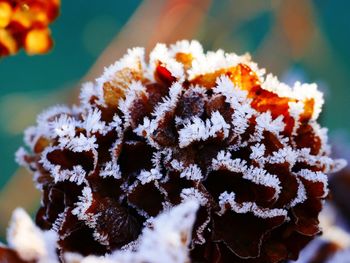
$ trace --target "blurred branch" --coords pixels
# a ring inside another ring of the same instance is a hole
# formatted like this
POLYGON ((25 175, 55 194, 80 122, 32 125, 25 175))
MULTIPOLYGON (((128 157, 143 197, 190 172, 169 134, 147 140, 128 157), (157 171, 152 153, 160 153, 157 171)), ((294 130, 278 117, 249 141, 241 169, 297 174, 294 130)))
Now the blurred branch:
POLYGON ((312 1, 308 0, 289 0, 277 1, 273 1, 273 11, 276 20, 268 35, 257 51, 257 60, 264 64, 269 70, 279 74, 287 69, 291 62, 300 60, 307 55, 315 35, 318 29, 316 18, 314 13, 312 1), (277 59, 271 59, 270 53, 279 58, 277 59))

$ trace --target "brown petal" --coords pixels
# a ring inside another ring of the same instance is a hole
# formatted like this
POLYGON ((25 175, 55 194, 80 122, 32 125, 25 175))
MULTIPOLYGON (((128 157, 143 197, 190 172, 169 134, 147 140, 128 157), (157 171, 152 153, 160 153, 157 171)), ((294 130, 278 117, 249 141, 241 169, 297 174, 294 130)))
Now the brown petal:
POLYGON ((63 169, 72 170, 73 166, 80 165, 83 167, 87 174, 94 169, 94 161, 93 154, 91 151, 87 152, 74 152, 70 150, 66 149, 60 150, 59 148, 47 153, 47 160, 51 163, 55 165, 60 165, 63 169))
POLYGON ((152 165, 151 159, 154 151, 149 145, 144 142, 138 141, 127 141, 123 143, 122 150, 118 161, 123 177, 131 178, 135 178, 139 173, 143 169, 147 170, 151 169, 152 165))
POLYGON ((213 237, 213 241, 223 241, 231 251, 241 258, 257 258, 260 254, 263 237, 274 228, 282 224, 285 219, 283 216, 279 216, 272 218, 262 219, 264 218, 259 218, 250 213, 244 214, 238 214, 232 211, 228 211, 221 216, 215 214, 213 217, 214 222, 213 237))
POLYGON ((151 216, 155 216, 159 214, 162 210, 162 204, 164 201, 164 197, 160 191, 154 184, 153 182, 142 185, 140 182, 128 195, 128 201, 131 205, 136 207, 136 208, 146 212, 147 214, 151 216))
POLYGON ((109 244, 108 247, 112 250, 119 248, 125 245, 134 240, 136 240, 141 231, 142 221, 138 219, 140 216, 136 217, 132 214, 130 209, 122 207, 119 203, 112 199, 107 197, 101 198, 96 194, 94 194, 94 200, 90 208, 85 212, 88 214, 92 214, 97 215, 96 227, 95 228, 96 232, 100 234, 101 236, 105 236, 109 244))
POLYGON ((83 222, 78 220, 71 212, 69 209, 66 214, 60 230, 59 231, 60 241, 59 239, 58 244, 61 249, 60 251, 61 253, 69 251, 70 252, 78 252, 85 256, 93 254, 100 255, 105 254, 106 248, 97 242, 93 237, 93 233, 92 229, 88 228, 83 222))
POLYGON ((219 195, 225 191, 230 192, 234 192, 236 197, 236 201, 240 203, 245 202, 255 202, 259 205, 267 205, 274 201, 274 197, 276 193, 274 188, 256 184, 248 180, 242 178, 242 174, 235 173, 227 170, 221 170, 217 171, 214 171, 209 174, 206 181, 203 183, 207 190, 213 195, 214 199, 218 200, 219 195))
POLYGON ((183 189, 193 187, 193 182, 186 179, 180 177, 178 172, 170 172, 168 176, 169 176, 169 179, 165 182, 161 184, 161 187, 166 190, 167 195, 166 197, 168 201, 169 201, 174 205, 180 204, 181 200, 180 196, 181 192, 183 189))

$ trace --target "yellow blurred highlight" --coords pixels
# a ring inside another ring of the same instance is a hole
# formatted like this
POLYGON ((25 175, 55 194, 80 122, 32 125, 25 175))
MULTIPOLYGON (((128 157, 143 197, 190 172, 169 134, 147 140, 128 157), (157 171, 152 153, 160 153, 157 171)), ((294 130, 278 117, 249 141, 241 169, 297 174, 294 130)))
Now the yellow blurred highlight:
POLYGON ((50 33, 49 29, 45 28, 46 29, 35 29, 30 31, 27 35, 25 39, 24 47, 28 54, 32 55, 44 53, 48 52, 51 48, 52 44, 52 41, 50 37, 50 33))
POLYGON ((23 27, 25 28, 29 28, 31 25, 32 24, 31 13, 30 13, 28 8, 24 8, 23 5, 22 6, 18 8, 18 6, 14 11, 14 15, 13 13, 12 21, 17 23, 23 27))
POLYGON ((0 28, 4 28, 10 23, 12 14, 12 10, 11 5, 5 2, 0 2, 0 28))
POLYGON ((18 47, 16 40, 13 37, 7 30, 3 29, 0 28, 0 58, 2 53, 11 54, 17 53, 18 47))

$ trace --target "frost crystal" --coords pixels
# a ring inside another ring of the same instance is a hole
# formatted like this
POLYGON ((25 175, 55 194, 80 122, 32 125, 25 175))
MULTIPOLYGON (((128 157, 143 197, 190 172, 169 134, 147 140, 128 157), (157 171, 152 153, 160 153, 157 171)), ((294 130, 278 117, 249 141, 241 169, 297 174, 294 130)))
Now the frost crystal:
POLYGON ((84 85, 80 97, 80 105, 74 107, 56 106, 40 115, 35 126, 26 130, 25 141, 30 150, 20 149, 16 156, 18 162, 33 171, 35 183, 42 192, 42 202, 35 221, 42 230, 55 230, 58 235, 57 248, 61 258, 69 252, 68 261, 94 262, 100 255, 105 262, 187 262, 187 248, 192 262, 277 262, 297 258, 300 250, 319 232, 318 215, 328 191, 326 174, 341 169, 345 162, 331 159, 325 130, 316 122, 324 100, 314 84, 296 84, 291 88, 270 75, 264 76, 264 70, 260 70, 248 55, 241 56, 226 53, 222 50, 204 53, 198 41, 181 41, 169 47, 160 43, 150 54, 150 60, 146 63, 143 48, 130 49, 122 59, 106 69, 102 76, 95 81, 84 85), (183 203, 182 207, 156 219, 159 214, 183 203), (196 213, 193 205, 186 204, 194 200, 200 204, 196 213), (192 235, 188 234, 196 214, 192 235))

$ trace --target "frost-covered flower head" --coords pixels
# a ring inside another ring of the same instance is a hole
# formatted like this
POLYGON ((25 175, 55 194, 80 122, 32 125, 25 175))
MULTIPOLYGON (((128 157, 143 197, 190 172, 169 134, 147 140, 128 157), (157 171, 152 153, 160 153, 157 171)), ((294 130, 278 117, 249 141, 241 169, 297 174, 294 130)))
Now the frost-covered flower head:
POLYGON ((40 54, 49 51, 52 45, 51 33, 47 26, 57 17, 59 12, 60 0, 0 0, 0 11, 1 15, 0 20, 0 57, 10 55, 17 53, 20 48, 24 48, 28 54, 40 54))
POLYGON ((27 130, 25 140, 30 149, 28 154, 22 147, 17 154, 18 161, 33 171, 36 186, 43 192, 41 205, 36 218, 37 225, 44 230, 52 230, 58 233, 58 249, 61 256, 66 252, 76 252, 84 256, 110 254, 117 250, 133 247, 137 249, 140 234, 144 228, 152 227, 153 218, 162 212, 189 199, 195 199, 200 204, 189 245, 191 259, 195 262, 277 262, 287 259, 296 259, 301 249, 319 233, 318 216, 328 192, 326 174, 342 168, 343 162, 330 159, 326 131, 316 122, 324 99, 315 84, 296 83, 293 88, 281 83, 272 75, 265 75, 249 57, 218 51, 204 53, 199 42, 180 41, 169 47, 159 43, 152 51, 146 63, 143 48, 130 49, 122 59, 106 69, 103 75, 94 82, 85 84, 81 92, 79 105, 74 107, 56 106, 39 115, 36 125, 27 130))

